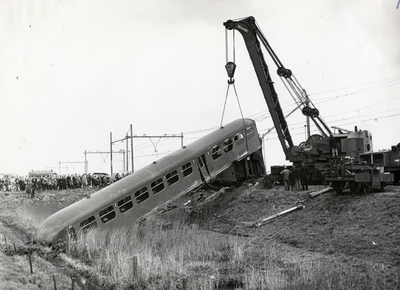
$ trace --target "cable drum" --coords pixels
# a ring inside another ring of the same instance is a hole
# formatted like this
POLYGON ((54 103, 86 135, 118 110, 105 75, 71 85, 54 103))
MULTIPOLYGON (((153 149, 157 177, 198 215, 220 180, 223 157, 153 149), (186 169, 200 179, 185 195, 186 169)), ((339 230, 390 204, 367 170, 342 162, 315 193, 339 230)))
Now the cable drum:
POLYGON ((293 146, 290 150, 292 155, 294 156, 298 156, 301 152, 299 146, 293 146))

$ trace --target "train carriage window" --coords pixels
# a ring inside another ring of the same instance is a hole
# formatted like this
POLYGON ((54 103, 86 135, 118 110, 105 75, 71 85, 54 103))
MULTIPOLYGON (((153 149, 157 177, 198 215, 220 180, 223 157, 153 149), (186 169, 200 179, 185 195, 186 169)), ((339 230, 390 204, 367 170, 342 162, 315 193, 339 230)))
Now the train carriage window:
POLYGON ((77 240, 77 236, 75 228, 72 226, 71 225, 68 229, 68 233, 70 240, 76 241, 77 240))
POLYGON ((219 158, 219 156, 220 158, 222 154, 221 153, 220 147, 221 146, 217 145, 213 147, 212 150, 212 159, 215 160, 219 158))
POLYGON ((85 233, 88 229, 97 227, 97 223, 94 216, 92 216, 85 220, 80 223, 81 230, 85 233))
POLYGON ((246 127, 246 132, 247 138, 248 140, 253 138, 255 136, 255 132, 253 127, 248 127, 247 129, 246 127))
POLYGON ((182 172, 184 177, 188 176, 189 175, 193 172, 193 170, 192 166, 190 162, 187 163, 182 166, 182 172))
POLYGON ((236 146, 239 146, 243 144, 244 142, 244 137, 242 133, 238 133, 234 138, 234 140, 236 144, 236 146))
POLYGON ((112 220, 116 217, 116 212, 115 214, 114 206, 112 205, 108 207, 107 208, 102 210, 99 214, 102 222, 105 223, 106 223, 112 220))
POLYGON ((179 180, 179 178, 177 170, 173 170, 173 171, 167 174, 166 177, 166 178, 168 185, 171 185, 175 183, 179 180))
POLYGON ((144 201, 149 198, 149 195, 147 187, 143 187, 143 188, 137 191, 136 190, 135 197, 138 203, 140 203, 144 201))
POLYGON ((132 197, 128 196, 123 199, 119 201, 118 202, 117 204, 121 213, 123 213, 129 210, 133 207, 133 203, 131 198, 132 197))
POLYGON ((232 150, 233 148, 233 143, 231 139, 226 139, 224 142, 224 152, 226 153, 232 150))
POLYGON ((162 178, 160 178, 156 180, 151 183, 151 188, 154 194, 155 194, 163 190, 164 188, 164 184, 162 178))

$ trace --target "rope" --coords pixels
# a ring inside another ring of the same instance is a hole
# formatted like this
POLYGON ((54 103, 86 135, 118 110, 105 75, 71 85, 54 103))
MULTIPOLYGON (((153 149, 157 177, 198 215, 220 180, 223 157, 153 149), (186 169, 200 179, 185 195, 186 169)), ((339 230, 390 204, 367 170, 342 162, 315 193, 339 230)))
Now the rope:
POLYGON ((226 59, 226 63, 228 63, 228 40, 227 42, 228 36, 228 29, 225 29, 225 45, 226 59))
MULTIPOLYGON (((229 51, 228 44, 228 29, 225 29, 225 40, 226 48, 225 46, 226 54, 226 63, 228 63, 229 59, 229 54, 228 49, 229 51)), ((233 29, 232 33, 233 31, 233 61, 235 64, 235 54, 236 56, 235 49, 235 32, 233 29)))
POLYGON ((234 89, 237 101, 241 115, 244 125, 245 125, 244 121, 244 117, 243 115, 241 106, 238 96, 235 85, 233 84, 234 89))
POLYGON ((220 126, 221 129, 223 121, 226 105, 228 96, 230 85, 228 84, 226 95, 223 109, 221 121, 220 126))
POLYGON ((233 30, 233 62, 236 63, 235 58, 235 30, 233 30))
MULTIPOLYGON (((222 127, 223 120, 226 107, 227 100, 229 92, 230 84, 228 84, 225 100, 223 109, 222 116, 221 120, 220 127, 222 127)), ((234 82, 232 85, 233 85, 236 97, 240 112, 242 120, 245 126, 244 118, 242 110, 238 96, 235 85, 234 86, 234 82)))

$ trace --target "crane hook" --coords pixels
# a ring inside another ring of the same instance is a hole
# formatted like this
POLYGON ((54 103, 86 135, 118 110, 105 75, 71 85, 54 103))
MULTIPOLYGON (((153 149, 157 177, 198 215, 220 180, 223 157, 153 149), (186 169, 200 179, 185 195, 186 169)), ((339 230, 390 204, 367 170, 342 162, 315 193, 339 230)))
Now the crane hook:
POLYGON ((229 78, 228 83, 228 84, 232 84, 234 83, 234 79, 233 79, 236 67, 236 64, 234 62, 230 61, 225 65, 225 67, 229 78))

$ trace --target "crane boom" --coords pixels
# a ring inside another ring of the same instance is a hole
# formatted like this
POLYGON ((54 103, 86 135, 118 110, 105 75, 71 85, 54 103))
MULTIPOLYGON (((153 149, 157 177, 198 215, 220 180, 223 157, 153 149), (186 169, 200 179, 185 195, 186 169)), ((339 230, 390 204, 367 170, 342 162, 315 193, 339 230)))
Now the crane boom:
POLYGON ((243 37, 265 99, 281 144, 287 160, 295 161, 298 154, 292 148, 298 148, 294 144, 274 86, 270 73, 263 54, 261 44, 262 44, 278 68, 277 73, 282 79, 297 103, 298 108, 301 108, 303 114, 310 117, 320 132, 323 138, 328 138, 332 132, 319 115, 319 111, 312 104, 308 97, 306 92, 301 86, 290 69, 286 69, 273 50, 255 21, 254 17, 248 17, 237 21, 229 20, 223 23, 227 30, 236 30, 240 32, 243 37))

